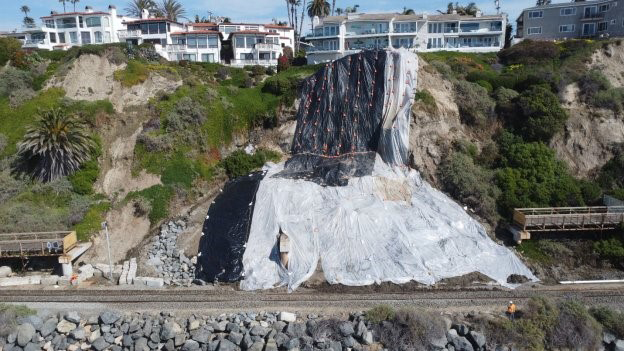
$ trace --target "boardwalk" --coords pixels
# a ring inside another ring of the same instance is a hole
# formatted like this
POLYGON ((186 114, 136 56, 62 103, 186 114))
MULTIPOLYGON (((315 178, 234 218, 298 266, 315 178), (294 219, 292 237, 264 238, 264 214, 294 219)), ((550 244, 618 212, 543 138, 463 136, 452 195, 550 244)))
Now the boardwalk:
POLYGON ((510 230, 514 235, 514 239, 518 242, 526 239, 530 239, 530 233, 543 232, 597 231, 617 229, 624 223, 624 206, 601 206, 599 207, 566 207, 544 208, 523 208, 515 209, 513 215, 513 224, 510 230))
POLYGON ((53 232, 38 232, 16 233, 0 233, 0 258, 7 257, 47 256, 60 256, 67 253, 76 246, 77 242, 76 232, 70 231, 55 231, 53 232))

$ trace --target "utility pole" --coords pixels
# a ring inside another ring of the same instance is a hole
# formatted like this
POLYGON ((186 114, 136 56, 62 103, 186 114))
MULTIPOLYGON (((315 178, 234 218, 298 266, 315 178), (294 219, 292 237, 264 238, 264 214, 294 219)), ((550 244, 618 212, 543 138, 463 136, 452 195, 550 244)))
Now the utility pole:
POLYGON ((497 11, 497 14, 500 14, 500 0, 495 0, 495 7, 497 11))
POLYGON ((106 236, 107 246, 108 252, 109 272, 109 278, 112 283, 113 279, 113 272, 111 256, 110 242, 107 221, 103 221, 101 224, 102 228, 105 230, 106 236))

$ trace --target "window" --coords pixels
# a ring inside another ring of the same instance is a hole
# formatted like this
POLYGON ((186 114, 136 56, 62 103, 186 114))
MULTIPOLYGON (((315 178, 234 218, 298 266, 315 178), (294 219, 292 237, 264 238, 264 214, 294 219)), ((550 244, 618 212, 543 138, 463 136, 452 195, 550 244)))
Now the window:
POLYGON ((159 32, 161 34, 167 33, 167 26, 165 22, 160 22, 159 24, 158 22, 159 32))
POLYGON ((87 27, 101 27, 101 18, 99 17, 88 17, 90 18, 86 18, 86 23, 87 27))
POLYGON ((102 43, 103 41, 102 32, 98 31, 97 31, 95 32, 94 33, 95 43, 102 43))
POLYGON ((54 20, 45 20, 45 27, 48 28, 55 28, 55 24, 54 20))
POLYGON ((502 21, 493 21, 495 22, 490 22, 490 31, 502 31, 502 21))
POLYGON ((603 4, 599 6, 599 12, 607 12, 609 10, 610 6, 609 4, 603 4))
POLYGON ((393 47, 396 48, 401 48, 399 47, 407 48, 412 48, 413 38, 399 38, 393 40, 393 47))
POLYGON ((532 35, 537 34, 541 34, 542 32, 542 28, 540 27, 529 27, 528 30, 527 34, 532 35))
POLYGON ((236 48, 244 48, 245 46, 245 37, 243 36, 236 36, 235 39, 236 48))
POLYGON ((141 23, 140 27, 141 29, 141 33, 144 34, 148 34, 148 23, 141 23))
POLYGON ((111 33, 109 31, 105 31, 107 32, 104 32, 104 42, 107 43, 111 43, 111 33))
POLYGON ((608 27, 608 23, 606 22, 601 22, 599 23, 598 24, 598 31, 606 31, 608 27))
POLYGON ((66 33, 58 33, 58 35, 59 43, 63 43, 62 44, 66 43, 65 34, 66 33))
POLYGON ((149 34, 158 34, 159 32, 159 24, 157 23, 149 23, 149 28, 148 26, 149 34))
POLYGON ((82 44, 91 44, 91 33, 89 32, 81 32, 81 36, 82 44))
POLYGON ((596 28, 595 23, 587 23, 583 24, 583 36, 590 36, 595 34, 596 30, 596 28))
POLYGON ((190 48, 196 48, 197 46, 197 40, 195 35, 188 35, 187 38, 187 47, 190 48))
POLYGON ((241 53, 240 56, 240 60, 253 60, 253 54, 249 53, 241 53))
POLYGON ((218 38, 214 36, 210 36, 212 37, 208 37, 208 46, 211 48, 218 48, 218 38))
POLYGON ((528 16, 528 18, 542 18, 543 16, 543 11, 529 11, 528 16))
POLYGON ((394 23, 394 32, 403 33, 416 32, 416 25, 415 21, 410 23, 394 23))
POLYGON ((183 60, 192 61, 196 61, 196 55, 194 54, 183 54, 183 60))
POLYGON ((573 8, 564 8, 560 10, 560 16, 569 16, 576 15, 576 8, 572 7, 573 8))
POLYGON ((252 36, 246 36, 246 48, 253 48, 256 43, 256 38, 252 36))
POLYGON ((184 37, 180 36, 181 37, 173 37, 173 40, 174 44, 179 45, 186 45, 186 41, 184 37))
POLYGON ((64 18, 57 20, 57 28, 75 28, 76 26, 76 21, 75 17, 71 17, 73 18, 64 18))
POLYGON ((104 27, 110 27, 110 21, 108 17, 103 17, 103 21, 104 27))
POLYGON ((428 41, 427 48, 441 48, 443 45, 442 38, 429 38, 428 41))
POLYGON ((616 20, 614 19, 612 19, 610 24, 612 25, 616 25, 616 20))
POLYGON ((50 33, 50 41, 51 43, 55 43, 57 42, 56 38, 56 34, 54 33, 50 33))
POLYGON ((201 59, 202 57, 202 62, 209 62, 213 63, 216 62, 215 59, 214 54, 202 54, 201 59))
POLYGON ((329 36, 330 34, 330 28, 328 27, 324 27, 324 36, 329 36))
POLYGON ((597 12, 597 7, 595 6, 591 6, 589 7, 585 7, 584 10, 584 17, 586 18, 590 18, 595 17, 595 16, 597 12))
POLYGON ((442 27, 443 23, 430 23, 428 26, 428 32, 431 33, 441 33, 442 31, 442 27))
POLYGON ((78 43, 78 36, 77 32, 72 32, 68 33, 70 34, 70 40, 72 44, 74 44, 78 43))
POLYGON ((83 17, 81 16, 79 16, 79 26, 80 28, 84 28, 84 24, 83 17))
POLYGON ((208 46, 207 40, 207 36, 205 35, 198 35, 197 38, 197 47, 200 48, 207 48, 208 46))
POLYGON ((559 30, 561 32, 574 32, 575 30, 575 25, 573 24, 569 24, 565 25, 560 25, 559 30))
POLYGON ((460 31, 463 32, 474 32, 478 31, 480 26, 479 23, 461 23, 460 26, 460 31))

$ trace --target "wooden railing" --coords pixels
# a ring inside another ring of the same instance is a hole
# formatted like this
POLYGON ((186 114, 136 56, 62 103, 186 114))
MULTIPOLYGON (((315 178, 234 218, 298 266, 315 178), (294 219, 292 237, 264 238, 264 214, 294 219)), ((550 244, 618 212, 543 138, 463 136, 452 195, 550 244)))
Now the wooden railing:
POLYGON ((14 257, 37 256, 57 256, 66 254, 77 245, 77 236, 75 231, 54 231, 52 232, 37 232, 15 233, 0 233, 0 257, 14 257))
POLYGON ((521 230, 533 232, 566 231, 595 230, 614 229, 621 225, 624 221, 624 206, 612 206, 610 207, 602 206, 600 207, 569 207, 547 208, 523 208, 515 209, 513 215, 514 226, 521 230))

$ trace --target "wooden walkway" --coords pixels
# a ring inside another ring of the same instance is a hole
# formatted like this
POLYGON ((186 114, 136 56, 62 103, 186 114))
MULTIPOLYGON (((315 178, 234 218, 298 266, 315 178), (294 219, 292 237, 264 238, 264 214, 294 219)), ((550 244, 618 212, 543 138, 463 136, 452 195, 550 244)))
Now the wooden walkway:
POLYGON ((59 256, 67 254, 70 250, 76 246, 77 242, 76 231, 55 231, 53 232, 38 232, 16 233, 0 233, 0 258, 9 257, 47 256, 59 256))
POLYGON ((600 206, 598 207, 567 207, 545 208, 523 208, 515 209, 513 215, 513 224, 510 230, 514 235, 514 239, 518 242, 526 239, 530 239, 530 233, 543 232, 597 231, 618 229, 624 222, 624 206, 600 206))

